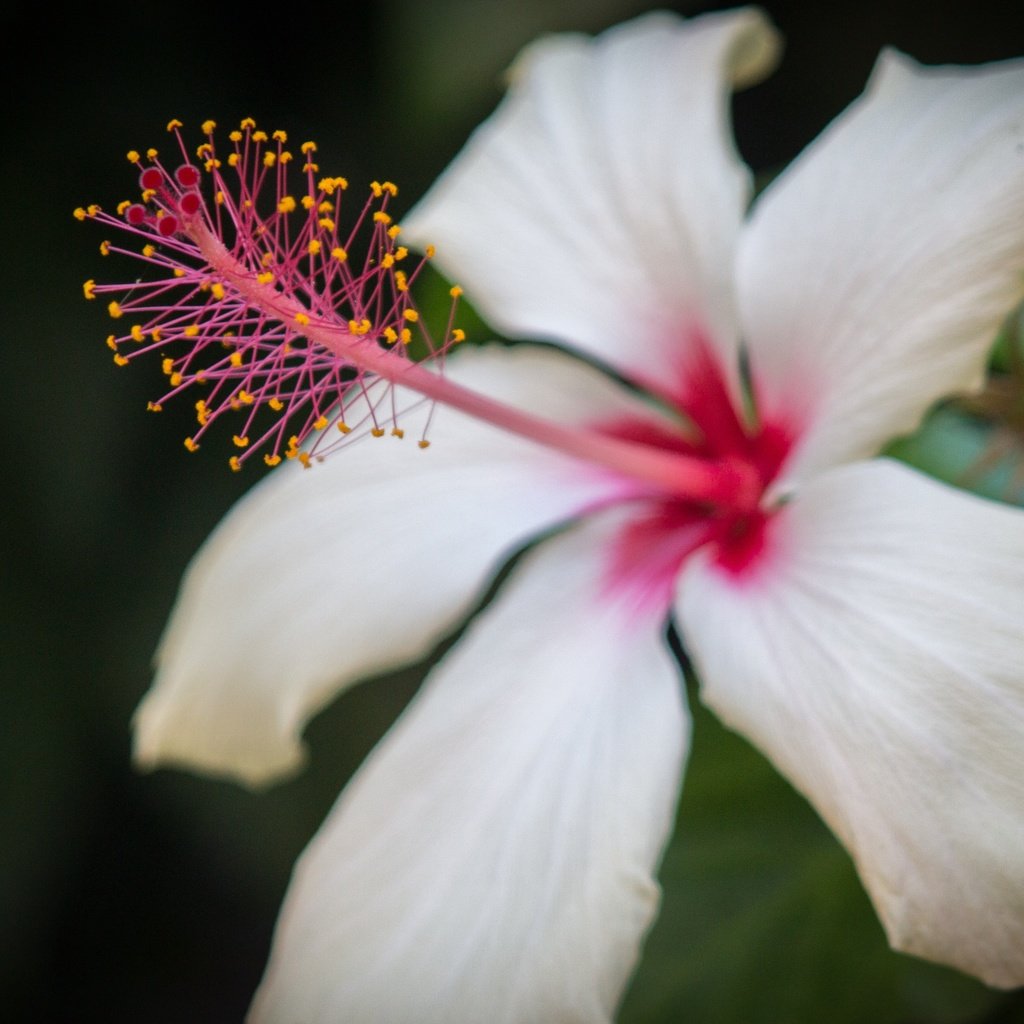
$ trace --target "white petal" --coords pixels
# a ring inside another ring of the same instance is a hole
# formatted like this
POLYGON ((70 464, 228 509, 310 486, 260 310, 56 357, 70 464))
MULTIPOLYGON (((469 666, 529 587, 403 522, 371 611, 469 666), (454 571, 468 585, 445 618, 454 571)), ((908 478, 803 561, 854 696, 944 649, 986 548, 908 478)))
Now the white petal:
POLYGON ((912 429, 936 399, 980 384, 986 355, 1000 322, 1024 294, 1024 61, 970 68, 923 68, 891 51, 882 56, 864 96, 836 121, 761 198, 740 248, 738 296, 760 405, 769 415, 808 429, 787 473, 791 479, 876 452, 888 439, 912 429))
POLYGON ((576 347, 657 388, 665 390, 677 381, 698 338, 716 348, 730 373, 735 362, 736 334, 733 289, 735 244, 749 197, 749 173, 736 156, 728 128, 729 86, 758 80, 772 68, 777 50, 776 35, 756 8, 684 20, 661 12, 613 28, 595 40, 573 34, 547 37, 529 47, 514 66, 510 94, 403 224, 408 237, 420 245, 435 243, 440 268, 467 288, 467 296, 493 325, 512 337, 539 337, 576 347))
MULTIPOLYGON (((418 448, 415 440, 425 408, 403 419, 407 438, 368 438, 306 472, 289 466, 276 471, 229 514, 191 566, 158 655, 159 673, 136 716, 136 757, 142 765, 176 763, 258 784, 299 766, 304 755, 298 737, 306 721, 347 685, 375 672, 422 657, 467 614, 501 562, 530 537, 599 498, 610 482, 570 461, 445 409, 435 409, 427 451, 418 448)), ((636 403, 590 368, 548 349, 495 347, 464 351, 450 362, 449 377, 500 399, 572 422, 636 410, 636 403)))
POLYGON ((903 467, 882 460, 835 469, 813 483, 780 514, 769 540, 772 550, 762 574, 737 581, 705 559, 684 572, 678 608, 686 644, 699 667, 704 700, 730 725, 760 747, 811 801, 850 850, 894 947, 973 973, 995 987, 1024 984, 1024 512, 954 491, 903 467))
POLYGON ((267 974, 254 1003, 249 1024, 556 1024, 608 1024, 657 907, 660 891, 652 876, 671 825, 689 727, 678 673, 653 616, 640 624, 600 594, 609 534, 589 524, 547 541, 527 556, 490 607, 435 671, 421 693, 359 772, 298 864, 277 930, 267 974))

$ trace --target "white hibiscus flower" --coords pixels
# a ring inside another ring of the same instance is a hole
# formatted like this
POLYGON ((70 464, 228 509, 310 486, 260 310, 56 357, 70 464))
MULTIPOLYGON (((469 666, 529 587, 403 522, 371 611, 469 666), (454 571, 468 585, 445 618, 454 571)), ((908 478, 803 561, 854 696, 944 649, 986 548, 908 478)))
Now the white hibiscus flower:
POLYGON ((651 14, 594 38, 555 36, 532 45, 516 64, 510 94, 405 223, 405 237, 437 243, 440 264, 504 334, 562 346, 484 346, 450 359, 446 380, 624 454, 619 462, 523 437, 513 419, 436 406, 429 453, 393 440, 358 444, 309 473, 280 469, 232 512, 193 563, 159 654, 159 676, 137 715, 137 756, 261 783, 298 767, 304 722, 344 688, 375 672, 421 658, 471 611, 509 555, 539 537, 353 779, 297 866, 251 1017, 253 1024, 607 1023, 613 1016, 659 903, 655 871, 673 819, 690 733, 679 671, 663 637, 672 616, 700 675, 702 698, 732 727, 753 741, 813 804, 849 850, 894 946, 1007 986, 1024 983, 1024 512, 958 492, 875 454, 947 394, 978 386, 998 323, 1024 294, 1024 65, 924 69, 896 53, 883 54, 865 93, 747 210, 751 183, 727 136, 728 91, 769 71, 777 41, 761 14, 750 9, 692 19, 651 14), (613 369, 643 391, 627 390, 594 363, 613 369), (651 465, 630 474, 628 452, 651 465))

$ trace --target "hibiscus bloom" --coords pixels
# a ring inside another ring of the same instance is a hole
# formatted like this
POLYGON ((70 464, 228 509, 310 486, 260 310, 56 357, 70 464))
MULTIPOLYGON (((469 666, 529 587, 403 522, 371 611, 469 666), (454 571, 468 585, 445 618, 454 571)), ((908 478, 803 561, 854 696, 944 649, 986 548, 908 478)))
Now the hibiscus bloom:
POLYGON ((651 458, 642 473, 523 437, 464 409, 414 407, 417 395, 395 388, 409 431, 430 417, 430 452, 392 440, 362 442, 306 474, 294 466, 277 471, 230 514, 193 563, 159 653, 159 674, 136 717, 139 762, 179 764, 260 784, 299 766, 303 724, 342 689, 378 671, 422 658, 470 613, 513 553, 530 546, 360 770, 295 868, 252 1022, 599 1022, 611 1020, 659 903, 655 873, 672 821, 688 747, 689 713, 664 628, 672 618, 699 675, 701 697, 727 724, 754 742, 807 797, 849 850, 894 947, 957 967, 999 987, 1024 983, 1024 513, 949 488, 876 454, 945 395, 978 386, 998 323, 1024 294, 1024 65, 925 69, 896 53, 883 54, 865 93, 748 209, 751 179, 728 140, 728 91, 770 71, 777 39, 760 12, 744 10, 692 19, 651 14, 594 38, 555 36, 532 45, 515 65, 510 94, 404 224, 406 238, 437 243, 439 263, 504 335, 554 344, 469 348, 448 361, 447 378, 491 399, 651 458))

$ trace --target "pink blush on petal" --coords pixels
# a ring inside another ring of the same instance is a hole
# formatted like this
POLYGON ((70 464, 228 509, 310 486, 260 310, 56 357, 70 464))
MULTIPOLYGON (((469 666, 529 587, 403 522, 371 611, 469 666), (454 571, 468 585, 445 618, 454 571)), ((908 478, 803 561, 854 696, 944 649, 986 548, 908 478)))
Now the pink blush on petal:
POLYGON ((661 617, 666 616, 674 595, 676 579, 686 559, 711 539, 712 527, 706 517, 692 507, 670 500, 652 500, 638 507, 636 516, 625 523, 611 542, 601 595, 629 609, 639 617, 661 617))

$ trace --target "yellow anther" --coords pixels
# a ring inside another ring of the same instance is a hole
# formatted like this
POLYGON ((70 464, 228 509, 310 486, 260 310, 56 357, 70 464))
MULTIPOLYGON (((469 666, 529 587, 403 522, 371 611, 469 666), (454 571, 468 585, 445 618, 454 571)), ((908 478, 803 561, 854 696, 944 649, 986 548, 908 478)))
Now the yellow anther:
POLYGON ((405 259, 408 255, 408 249, 403 246, 399 246, 394 253, 394 257, 396 261, 400 261, 405 259))
POLYGON ((299 452, 297 455, 298 459, 305 469, 311 468, 311 462, 309 454, 305 452, 299 452))
POLYGON ((403 316, 405 320, 411 323, 419 322, 419 314, 415 309, 408 308, 403 311, 403 316))
POLYGON ((209 172, 222 166, 221 161, 218 159, 210 158, 204 162, 204 169, 209 172))
POLYGON ((274 278, 274 274, 268 270, 257 275, 257 282, 264 285, 270 284, 274 278))
POLYGON ((295 315, 295 322, 301 326, 305 326, 309 324, 310 320, 308 315, 301 312, 295 315))
POLYGON ((421 439, 418 443, 418 447, 422 449, 427 449, 430 445, 430 441, 425 439, 421 439))
POLYGON ((183 331, 183 335, 189 338, 198 336, 200 332, 200 327, 196 323, 185 327, 183 331))
POLYGON ((391 432, 391 435, 395 437, 400 439, 404 438, 405 431, 397 427, 394 427, 391 432))
POLYGON ((256 401, 253 395, 243 389, 238 392, 237 399, 244 405, 251 405, 256 401))
POLYGON ((252 131, 256 127, 256 123, 254 119, 250 117, 245 117, 240 123, 240 129, 252 131))
POLYGON ((382 259, 381 264, 383 268, 387 269, 393 266, 395 261, 394 255, 388 252, 382 259))
POLYGON ((338 430, 343 434, 347 434, 351 432, 351 427, 346 424, 343 420, 339 420, 336 425, 338 430))
POLYGON ((292 153, 288 151, 282 151, 280 154, 280 160, 282 163, 286 163, 290 162, 293 158, 292 153))
POLYGON ((455 285, 450 288, 449 293, 452 298, 457 298, 463 295, 463 290, 459 285, 455 285))
POLYGON ((411 331, 407 328, 403 328, 399 335, 401 341, 403 345, 407 345, 411 343, 412 339, 411 331))
POLYGON ((318 221, 319 226, 328 231, 334 231, 336 226, 334 221, 328 217, 321 217, 318 221))
POLYGON ((273 256, 272 252, 267 251, 269 252, 265 252, 261 258, 261 264, 265 267, 269 267, 273 262, 273 256))
POLYGON ((386 181, 382 183, 382 189, 390 193, 393 197, 398 195, 398 188, 396 184, 390 181, 386 181))
POLYGON ((391 326, 384 328, 383 335, 386 341, 390 344, 395 344, 398 339, 398 334, 391 326))
POLYGON ((272 135, 273 140, 283 144, 287 142, 288 137, 286 132, 282 130, 275 130, 272 135))
POLYGON ((120 366, 124 366, 128 365, 129 359, 124 356, 116 353, 113 357, 113 361, 116 365, 120 366))
POLYGON ((227 161, 230 167, 237 167, 241 160, 240 155, 237 152, 229 154, 227 161))
POLYGON ((162 340, 162 333, 160 328, 153 328, 150 333, 151 338, 154 342, 158 342, 162 340))
POLYGON ((155 403, 151 401, 147 403, 147 411, 158 413, 162 411, 162 407, 159 403, 155 403))
POLYGON ((197 158, 204 159, 213 152, 211 145, 208 143, 202 143, 197 147, 196 154, 197 158))
POLYGON ((315 204, 315 200, 311 195, 306 195, 302 197, 301 202, 302 206, 307 210, 311 210, 315 204))
POLYGON ((155 160, 158 155, 158 150, 154 148, 149 148, 146 152, 147 158, 152 161, 155 160))
POLYGON ((96 298, 95 291, 95 282, 92 278, 83 282, 83 290, 84 298, 88 300, 93 300, 96 298))
POLYGON ((107 347, 112 351, 117 352, 118 350, 117 341, 116 336, 112 334, 107 336, 106 343, 107 347))
POLYGON ((383 436, 385 432, 383 428, 377 427, 371 429, 371 436, 378 438, 383 436))
POLYGON ((215 196, 215 200, 218 205, 223 205, 225 201, 225 196, 222 190, 218 190, 215 196))
POLYGON ((407 276, 404 272, 399 270, 400 271, 395 271, 394 280, 396 287, 399 291, 404 292, 408 290, 407 276))
POLYGON ((209 293, 211 289, 211 281, 203 279, 199 286, 200 291, 204 293, 209 293))
POLYGON ((317 209, 319 214, 329 214, 333 212, 334 208, 334 204, 330 202, 321 202, 317 209))
POLYGON ((232 130, 229 134, 229 140, 234 143, 239 143, 243 140, 243 135, 241 131, 237 130, 232 130))
POLYGON ((202 133, 209 135, 213 133, 216 128, 216 122, 212 120, 207 120, 202 123, 201 127, 202 133))
POLYGON ((310 256, 315 256, 320 254, 323 245, 316 239, 310 241, 307 247, 307 251, 310 256))
POLYGON ((130 163, 135 164, 139 163, 141 159, 141 156, 139 152, 135 150, 130 150, 126 155, 127 159, 130 163))
POLYGON ((280 455, 274 454, 265 454, 263 457, 265 464, 269 467, 277 466, 282 461, 280 455))
POLYGON ((235 351, 230 354, 229 359, 230 365, 236 368, 241 367, 243 363, 243 358, 242 353, 238 351, 235 351))
POLYGON ((260 143, 268 141, 267 133, 262 130, 256 130, 258 131, 253 131, 252 136, 253 140, 260 143))
POLYGON ((388 228, 387 234, 389 238, 393 240, 398 237, 401 231, 401 227, 397 224, 393 224, 392 226, 388 228))
POLYGON ((239 472, 241 469, 241 463, 237 456, 231 456, 228 461, 230 467, 233 472, 239 472))
POLYGON ((312 153, 317 151, 317 146, 315 142, 311 141, 306 141, 301 144, 300 151, 304 154, 312 153))
MULTIPOLYGON (((155 197, 157 193, 155 189, 146 189, 142 191, 141 196, 143 202, 150 202, 155 197)), ((157 214, 158 217, 165 215, 165 211, 158 209, 157 214)))
POLYGON ((180 268, 174 268, 173 272, 173 276, 179 278, 185 276, 185 270, 179 267, 180 268))
POLYGON ((428 245, 425 249, 425 255, 427 259, 432 259, 436 254, 436 248, 432 245, 428 245))
POLYGON ((86 210, 82 207, 76 207, 73 212, 73 216, 80 222, 84 221, 88 217, 86 210))
POLYGON ((275 152, 271 151, 264 152, 263 161, 264 166, 268 168, 273 167, 277 161, 277 156, 275 152))
POLYGON ((464 341, 466 337, 465 333, 462 329, 456 328, 452 330, 452 339, 454 343, 459 343, 464 341))
MULTIPOLYGON (((129 200, 125 200, 118 203, 116 210, 119 216, 123 216, 126 210, 132 205, 129 200)), ((82 211, 83 215, 83 220, 85 215, 85 211, 82 211)))
POLYGON ((155 246, 151 244, 146 244, 142 250, 142 255, 147 258, 151 258, 155 254, 156 250, 155 246))
POLYGON ((321 431, 327 427, 329 421, 325 415, 321 415, 313 422, 313 428, 319 431, 321 431))
POLYGON ((241 448, 249 447, 249 440, 248 436, 240 436, 236 434, 232 439, 235 446, 241 448))
POLYGON ((281 411, 284 407, 284 403, 278 398, 274 398, 269 400, 268 404, 271 409, 276 412, 281 411))
POLYGON ((225 299, 226 291, 223 284, 219 282, 215 282, 211 287, 211 293, 216 300, 221 300, 225 299))
POLYGON ((175 371, 169 376, 169 384, 173 387, 177 387, 181 385, 183 381, 182 373, 175 371))
POLYGON ((183 125, 181 121, 177 119, 171 119, 166 126, 166 130, 170 132, 183 127, 183 125))
POLYGON ((110 251, 110 242, 105 240, 100 243, 99 250, 101 255, 105 256, 109 255, 110 251))
POLYGON ((109 317, 116 319, 120 318, 123 314, 121 307, 116 301, 111 301, 107 306, 109 317))
POLYGON ((306 172, 318 173, 320 168, 318 164, 311 161, 307 161, 303 166, 303 171, 306 172))
POLYGON ((132 326, 130 334, 133 340, 139 343, 145 342, 145 333, 140 325, 137 324, 132 326))
POLYGON ((197 451, 199 447, 198 443, 194 441, 194 439, 190 437, 186 437, 184 440, 184 446, 189 452, 193 452, 197 451))
POLYGON ((173 372, 173 358, 169 357, 166 357, 162 360, 161 367, 163 373, 168 376, 173 372))
POLYGON ((383 193, 383 188, 381 184, 377 181, 373 181, 369 184, 373 194, 376 198, 380 198, 383 193))
POLYGON ((381 223, 386 225, 392 223, 392 219, 385 211, 376 211, 373 215, 373 220, 378 223, 381 223))
POLYGON ((334 259, 339 262, 344 262, 347 258, 347 253, 342 247, 336 247, 332 249, 331 254, 334 259))

